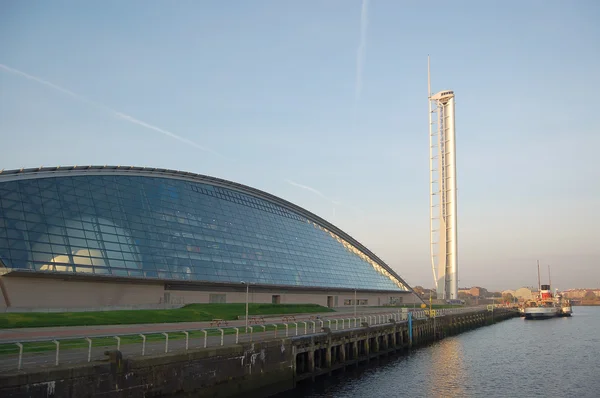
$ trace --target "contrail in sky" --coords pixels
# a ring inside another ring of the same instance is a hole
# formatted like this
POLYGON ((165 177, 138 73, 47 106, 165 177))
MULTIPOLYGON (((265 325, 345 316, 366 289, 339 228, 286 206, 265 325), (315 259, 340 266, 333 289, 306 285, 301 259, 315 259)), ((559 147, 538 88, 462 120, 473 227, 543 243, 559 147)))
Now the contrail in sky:
POLYGON ((337 201, 331 199, 316 189, 312 188, 312 187, 300 184, 292 181, 288 179, 284 180, 289 184, 309 191, 312 192, 335 205, 340 205, 341 203, 337 201))
POLYGON ((355 95, 355 104, 360 100, 362 89, 362 78, 366 54, 366 40, 368 21, 368 6, 369 0, 362 0, 361 16, 360 29, 360 35, 359 44, 357 49, 356 68, 355 95))
POLYGON ((364 212, 361 208, 339 202, 328 197, 321 192, 316 189, 309 186, 303 185, 287 179, 284 180, 289 184, 299 188, 304 189, 313 193, 328 201, 334 205, 333 210, 333 216, 335 219, 336 213, 336 206, 340 207, 344 207, 351 210, 360 215, 364 214, 364 212))
POLYGON ((8 72, 36 82, 43 85, 66 94, 79 101, 92 105, 105 111, 120 119, 146 128, 155 131, 201 150, 212 153, 225 158, 226 157, 209 148, 200 145, 190 140, 169 131, 160 128, 113 109, 105 105, 87 98, 74 92, 62 87, 37 77, 7 66, 3 64, 0 64, 0 69, 8 72))

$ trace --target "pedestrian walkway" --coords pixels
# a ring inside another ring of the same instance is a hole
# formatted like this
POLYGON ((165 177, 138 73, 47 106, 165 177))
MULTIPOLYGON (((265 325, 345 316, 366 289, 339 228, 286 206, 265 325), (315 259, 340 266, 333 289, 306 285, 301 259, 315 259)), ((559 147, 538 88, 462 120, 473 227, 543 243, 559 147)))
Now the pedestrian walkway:
MULTIPOLYGON (((314 314, 296 314, 290 322, 290 315, 266 317, 263 325, 252 324, 246 332, 244 319, 229 321, 227 327, 218 328, 211 325, 212 321, 173 323, 34 328, 10 329, 0 330, 0 372, 12 371, 42 367, 106 360, 105 351, 119 350, 129 357, 156 355, 197 348, 221 346, 251 341, 299 336, 321 332, 323 327, 329 327, 333 330, 343 330, 363 327, 361 322, 366 320, 369 325, 388 323, 392 317, 394 322, 405 322, 400 308, 366 308, 357 309, 356 318, 353 311, 342 311, 314 314)), ((439 310, 436 316, 477 310, 477 308, 459 308, 461 309, 439 310)), ((425 311, 419 310, 412 315, 421 319, 427 316, 425 311)))
MULTIPOLYGON (((38 328, 30 330, 16 329, 1 331, 0 347, 3 343, 5 352, 0 352, 0 372, 39 367, 55 366, 59 364, 71 364, 106 360, 105 351, 118 350, 129 357, 153 355, 163 355, 168 352, 183 351, 196 348, 221 346, 251 341, 299 336, 321 332, 323 326, 328 326, 335 330, 342 330, 361 327, 359 319, 348 313, 327 313, 328 317, 322 317, 316 314, 304 314, 294 322, 280 323, 281 317, 272 318, 264 325, 254 325, 246 333, 244 320, 232 321, 229 327, 220 329, 207 327, 211 322, 167 324, 126 325, 49 328, 38 328), (126 335, 138 335, 133 338, 124 339, 126 335), (19 354, 15 346, 19 346, 23 353, 19 354), (165 336, 156 336, 161 333, 165 336)), ((357 313, 358 317, 367 317, 375 323, 387 323, 390 317, 400 318, 388 311, 384 313, 357 313)))
MULTIPOLYGON (((127 358, 157 355, 164 355, 165 353, 184 352, 188 349, 204 348, 205 341, 203 337, 190 337, 187 341, 180 336, 176 339, 170 334, 170 340, 165 339, 161 341, 152 341, 142 344, 141 337, 138 342, 117 345, 117 341, 99 346, 94 346, 90 349, 80 347, 71 349, 68 344, 61 344, 58 358, 55 350, 51 349, 41 352, 25 350, 21 360, 21 369, 28 369, 42 367, 51 367, 56 366, 57 357, 60 364, 72 364, 108 360, 104 352, 119 349, 127 358)), ((13 371, 17 370, 19 361, 19 354, 0 355, 0 372, 13 371)), ((242 329, 237 339, 239 342, 258 341, 275 338, 275 331, 257 332, 251 334, 244 334, 242 329)), ((221 336, 206 336, 206 347, 215 347, 221 345, 221 336)), ((236 335, 226 334, 223 338, 223 345, 231 345, 236 343, 236 335)), ((283 331, 279 330, 277 336, 285 337, 283 331)), ((295 335, 295 330, 290 332, 290 336, 295 335)), ((303 334, 304 330, 300 329, 298 334, 303 334)), ((309 330, 309 334, 314 332, 309 330)))
MULTIPOLYGON (((44 340, 74 338, 80 338, 109 335, 144 334, 204 329, 218 329, 211 325, 211 320, 202 322, 188 322, 118 325, 75 326, 61 327, 25 328, 7 329, 0 329, 0 343, 24 342, 34 340, 44 340)), ((347 311, 332 312, 311 314, 295 314, 296 322, 307 322, 314 321, 317 317, 321 319, 337 319, 353 317, 353 312, 347 311)), ((399 312, 397 308, 366 308, 357 309, 357 315, 365 313, 371 314, 399 312)), ((281 315, 277 316, 264 316, 265 325, 288 323, 294 323, 289 321, 284 322, 281 315)), ((245 326, 245 319, 228 321, 228 328, 245 326)), ((258 325, 252 325, 255 329, 258 325)))

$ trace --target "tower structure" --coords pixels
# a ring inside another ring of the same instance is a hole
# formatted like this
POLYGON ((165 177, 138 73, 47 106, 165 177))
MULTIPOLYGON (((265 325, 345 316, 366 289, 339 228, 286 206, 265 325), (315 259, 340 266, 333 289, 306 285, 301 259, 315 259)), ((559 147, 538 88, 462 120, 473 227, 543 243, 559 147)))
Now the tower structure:
POLYGON ((458 293, 457 211, 456 167, 455 124, 455 99, 454 92, 449 90, 432 93, 431 88, 430 62, 428 56, 429 141, 430 151, 430 237, 432 268, 437 291, 437 299, 458 299, 458 293))

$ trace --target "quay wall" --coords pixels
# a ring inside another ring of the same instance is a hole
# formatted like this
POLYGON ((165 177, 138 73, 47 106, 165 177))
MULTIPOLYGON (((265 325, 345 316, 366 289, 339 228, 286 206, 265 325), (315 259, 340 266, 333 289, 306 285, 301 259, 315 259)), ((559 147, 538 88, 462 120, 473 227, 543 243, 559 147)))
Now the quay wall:
POLYGON ((517 316, 516 312, 508 310, 496 310, 492 312, 481 311, 417 320, 405 321, 374 325, 362 324, 356 328, 336 331, 325 327, 321 333, 226 346, 177 352, 152 356, 126 358, 118 351, 107 352, 107 361, 74 365, 66 365, 0 374, 0 396, 20 398, 56 397, 73 398, 101 396, 110 398, 133 397, 179 397, 190 396, 213 397, 234 397, 252 394, 256 396, 272 394, 294 388, 298 382, 329 374, 335 370, 358 365, 380 356, 394 355, 445 337, 517 316))

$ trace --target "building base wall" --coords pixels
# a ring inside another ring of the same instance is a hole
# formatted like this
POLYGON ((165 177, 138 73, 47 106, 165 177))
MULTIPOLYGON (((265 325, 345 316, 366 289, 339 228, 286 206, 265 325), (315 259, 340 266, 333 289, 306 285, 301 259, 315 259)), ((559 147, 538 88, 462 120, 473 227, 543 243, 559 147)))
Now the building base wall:
MULTIPOLYGON (((158 281, 154 282, 138 281, 100 281, 73 279, 57 277, 13 276, 0 276, 2 291, 0 302, 0 311, 12 312, 29 311, 67 311, 100 310, 175 308, 194 303, 246 303, 246 290, 244 285, 224 287, 199 285, 182 287, 174 286, 158 281)), ((354 307, 354 292, 322 289, 293 289, 250 285, 248 302, 255 303, 296 304, 316 304, 333 308, 354 307)), ((412 293, 404 292, 393 293, 387 292, 366 292, 356 291, 357 307, 376 306, 384 306, 392 304, 411 304, 418 300, 412 293)))
POLYGON ((22 277, 7 277, 0 277, 6 293, 4 303, 5 307, 28 308, 81 307, 96 307, 129 306, 158 303, 163 296, 164 288, 162 284, 137 284, 113 282, 112 283, 48 278, 22 277))

